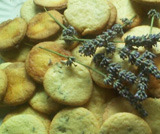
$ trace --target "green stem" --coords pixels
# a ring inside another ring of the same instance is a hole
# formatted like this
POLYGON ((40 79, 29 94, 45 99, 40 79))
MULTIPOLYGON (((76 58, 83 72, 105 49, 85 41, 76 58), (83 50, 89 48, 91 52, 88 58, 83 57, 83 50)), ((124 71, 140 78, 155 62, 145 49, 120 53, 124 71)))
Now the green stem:
POLYGON ((149 34, 152 34, 152 30, 154 21, 154 18, 156 17, 152 16, 151 21, 150 31, 149 34))
MULTIPOLYGON (((79 61, 75 60, 75 62, 93 71, 105 77, 106 77, 106 75, 100 71, 91 67, 84 64, 79 61)), ((39 47, 39 48, 44 50, 55 54, 65 58, 67 59, 71 58, 71 56, 67 56, 59 53, 55 51, 41 47, 39 47)))
POLYGON ((92 39, 80 39, 76 37, 77 38, 73 37, 71 38, 61 38, 64 40, 77 41, 82 42, 86 41, 90 41, 92 39))
MULTIPOLYGON (((135 14, 130 20, 132 21, 136 16, 135 14)), ((122 27, 124 27, 128 24, 123 24, 122 27)))
POLYGON ((45 7, 44 8, 44 9, 47 13, 58 25, 64 29, 66 29, 66 27, 56 19, 53 15, 49 13, 45 7))

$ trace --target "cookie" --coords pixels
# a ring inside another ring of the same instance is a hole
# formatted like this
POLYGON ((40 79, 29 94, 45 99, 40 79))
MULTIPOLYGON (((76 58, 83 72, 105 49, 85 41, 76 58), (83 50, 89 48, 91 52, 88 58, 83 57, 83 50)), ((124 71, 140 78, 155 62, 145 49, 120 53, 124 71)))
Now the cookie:
MULTIPOLYGON (((60 26, 46 13, 48 12, 42 12, 44 13, 39 13, 36 15, 29 21, 26 35, 27 35, 28 38, 34 41, 36 40, 36 41, 38 40, 39 41, 47 39, 57 35, 57 34, 60 30, 60 26)), ((62 13, 61 15, 58 11, 54 10, 49 10, 51 11, 47 11, 52 15, 61 23, 63 23, 62 13)))
POLYGON ((141 10, 140 12, 139 10, 141 9, 138 8, 138 4, 135 3, 130 0, 108 0, 116 7, 117 11, 117 15, 116 22, 118 24, 122 24, 123 26, 122 20, 120 19, 125 18, 131 19, 132 17, 136 17, 133 19, 133 23, 129 26, 125 28, 131 28, 137 26, 141 24, 142 19, 140 15, 141 10))
POLYGON ((107 120, 105 121, 100 130, 99 134, 152 134, 152 132, 150 128, 146 122, 141 118, 135 115, 130 113, 125 113, 125 112, 123 113, 118 113, 112 116, 107 120))
POLYGON ((148 116, 143 119, 149 124, 149 125, 151 129, 153 134, 159 134, 160 130, 159 123, 160 125, 160 115, 159 117, 160 109, 160 99, 152 98, 148 98, 142 102, 143 108, 147 111, 148 115, 148 116))
POLYGON ((20 18, 16 18, 13 20, 9 20, 4 22, 0 24, 0 50, 5 50, 15 47, 24 37, 26 33, 27 28, 27 24, 24 19, 20 18))
POLYGON ((73 26, 80 34, 84 36, 84 35, 93 34, 98 34, 103 31, 103 30, 106 26, 110 16, 110 8, 108 2, 105 0, 77 0, 68 0, 67 8, 64 13, 64 15, 69 24, 73 26))
POLYGON ((48 96, 44 90, 39 90, 39 92, 38 90, 30 100, 29 103, 33 109, 34 109, 42 113, 46 114, 50 114, 58 112, 59 109, 60 111, 61 105, 54 101, 53 100, 52 98, 48 96))
POLYGON ((10 118, 0 126, 0 133, 3 134, 48 134, 48 133, 44 125, 43 124, 39 119, 32 115, 26 114, 22 114, 24 115, 20 115, 14 116, 10 118))
POLYGON ((117 16, 117 10, 115 6, 110 2, 108 0, 108 2, 110 9, 110 15, 107 25, 106 29, 112 28, 110 27, 115 23, 117 16))
POLYGON ((8 82, 7 91, 5 95, 3 100, 5 104, 12 105, 19 105, 24 103, 29 100, 32 96, 35 90, 35 84, 27 74, 26 70, 25 69, 25 64, 22 62, 16 62, 9 65, 4 69, 7 76, 8 82))
POLYGON ((20 10, 20 14, 23 19, 28 23, 35 15, 43 11, 41 10, 43 9, 41 9, 37 6, 36 5, 33 1, 34 0, 28 0, 26 1, 25 1, 20 10))
POLYGON ((7 81, 8 83, 7 78, 5 71, 0 69, 0 84, 1 82, 0 87, 0 100, 1 102, 6 92, 7 88, 7 81))
POLYGON ((87 104, 84 105, 84 107, 93 113, 98 121, 100 126, 102 125, 103 121, 103 115, 105 111, 105 108, 108 102, 113 98, 117 96, 117 94, 116 94, 114 89, 108 89, 108 90, 97 86, 97 85, 94 84, 94 86, 91 98, 90 99, 87 103, 87 104))
POLYGON ((76 59, 77 60, 84 64, 89 66, 91 63, 93 57, 90 57, 84 56, 79 53, 79 49, 81 46, 82 45, 78 45, 75 49, 72 50, 72 54, 76 59))
POLYGON ((57 42, 41 42, 33 47, 29 53, 26 60, 26 69, 28 74, 36 81, 40 83, 44 82, 43 81, 43 78, 46 72, 51 65, 55 63, 65 59, 65 58, 62 57, 47 51, 43 50, 39 48, 40 46, 44 48, 52 50, 68 56, 71 55, 69 51, 68 51, 63 48, 63 44, 61 44, 57 42))
POLYGON ((20 106, 22 107, 18 108, 11 112, 7 114, 3 120, 3 123, 9 119, 10 118, 17 115, 21 115, 26 114, 33 115, 39 119, 44 125, 47 130, 48 131, 49 131, 49 127, 51 122, 49 118, 49 117, 44 114, 38 112, 33 109, 27 105, 23 106, 20 106))
POLYGON ((0 52, 0 56, 4 61, 9 62, 24 62, 25 61, 28 54, 31 49, 31 47, 24 44, 24 43, 20 43, 22 44, 18 47, 12 48, 11 50, 5 51, 0 52))
POLYGON ((57 0, 59 1, 55 0, 57 1, 53 0, 34 0, 34 3, 39 6, 44 7, 51 9, 55 9, 60 10, 66 8, 68 0, 57 0))
POLYGON ((72 134, 70 133, 77 134, 97 134, 98 132, 98 124, 96 119, 92 113, 86 109, 81 107, 77 108, 75 108, 65 109, 61 111, 57 114, 56 114, 51 123, 49 134, 63 134, 61 133, 68 134, 72 134))
POLYGON ((87 68, 86 68, 81 65, 77 64, 70 66, 68 66, 64 63, 57 63, 48 69, 44 77, 44 81, 43 82, 44 88, 48 95, 54 100, 60 103, 73 106, 79 106, 85 104, 89 99, 91 97, 93 86, 92 80, 89 72, 87 68))
POLYGON ((105 109, 105 111, 103 115, 103 121, 104 121, 108 119, 113 115, 118 114, 116 113, 126 112, 130 113, 137 114, 137 112, 134 108, 130 103, 129 101, 124 98, 120 97, 115 97, 117 98, 113 98, 107 105, 105 109))

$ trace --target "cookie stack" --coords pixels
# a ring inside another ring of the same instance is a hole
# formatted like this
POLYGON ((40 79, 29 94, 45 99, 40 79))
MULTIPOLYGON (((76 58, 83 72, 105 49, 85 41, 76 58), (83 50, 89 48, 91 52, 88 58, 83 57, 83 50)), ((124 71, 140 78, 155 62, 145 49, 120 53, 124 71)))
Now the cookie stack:
MULTIPOLYGON (((96 72, 95 69, 99 71, 103 72, 102 68, 97 67, 93 60, 93 56, 87 57, 79 53, 79 51, 83 45, 83 41, 79 38, 86 40, 94 39, 98 35, 103 33, 115 24, 119 24, 123 25, 125 33, 114 40, 117 49, 113 55, 109 55, 112 61, 121 65, 122 69, 137 73, 137 68, 130 63, 128 63, 128 59, 123 60, 119 55, 119 50, 125 46, 124 42, 127 36, 139 36, 149 34, 150 28, 150 22, 145 21, 147 17, 140 8, 144 9, 147 6, 146 10, 151 8, 158 8, 154 4, 160 1, 150 0, 77 0, 27 0, 23 5, 21 9, 21 17, 6 21, 0 24, 0 56, 4 61, 0 66, 0 108, 11 107, 15 107, 12 111, 6 115, 0 127, 0 134, 159 134, 160 100, 159 81, 150 75, 151 80, 148 85, 149 89, 147 93, 148 98, 142 102, 144 109, 148 112, 148 116, 143 118, 131 104, 124 98, 123 98, 114 90, 112 85, 106 85, 104 82, 104 77, 96 72), (74 28, 76 31, 74 39, 63 40, 66 27, 74 28), (123 23, 123 18, 132 19, 132 24, 125 26, 123 23), (76 59, 79 63, 74 63, 70 66, 66 66, 72 64, 70 62, 76 59), (46 12, 43 7, 48 10, 46 12), (150 6, 147 5, 149 2, 150 6)), ((159 55, 160 55, 159 44, 150 50, 157 55, 154 62, 159 70, 159 55)), ((152 34, 160 33, 159 25, 156 21, 152 30, 152 34)), ((102 53, 107 50, 100 47, 95 52, 95 54, 102 53)), ((145 49, 144 47, 135 48, 142 54, 145 49)), ((132 85, 129 90, 134 93, 138 90, 132 85)))

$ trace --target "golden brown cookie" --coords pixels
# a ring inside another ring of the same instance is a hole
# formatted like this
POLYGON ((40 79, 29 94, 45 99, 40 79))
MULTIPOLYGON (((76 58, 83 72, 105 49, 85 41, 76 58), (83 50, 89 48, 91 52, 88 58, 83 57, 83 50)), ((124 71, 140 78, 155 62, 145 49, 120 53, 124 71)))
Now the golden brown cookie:
POLYGON ((126 112, 122 113, 118 113, 112 116, 107 120, 104 122, 100 130, 99 134, 152 134, 152 132, 148 124, 141 118, 135 115, 130 113, 125 113, 126 112))
POLYGON ((34 95, 30 100, 29 103, 32 107, 34 109, 42 113, 47 114, 52 114, 58 111, 59 109, 60 111, 61 106, 60 104, 54 101, 53 100, 50 96, 48 96, 46 92, 43 90, 45 89, 37 91, 34 95))
POLYGON ((67 8, 64 13, 64 15, 69 24, 73 26, 77 31, 83 35, 93 34, 97 34, 103 31, 103 30, 106 26, 110 16, 110 8, 108 3, 107 0, 77 0, 68 0, 67 8))
POLYGON ((48 134, 48 133, 45 127, 41 121, 39 119, 32 115, 26 114, 22 114, 24 115, 17 115, 10 118, 0 126, 0 133, 3 134, 48 134))
POLYGON ((48 69, 44 77, 44 81, 43 82, 44 88, 48 95, 54 100, 60 103, 73 106, 79 106, 85 104, 89 99, 91 97, 93 86, 92 80, 89 72, 88 69, 78 64, 74 64, 77 66, 71 65, 73 66, 68 66, 64 63, 56 63, 48 69))
POLYGON ((126 112, 130 113, 137 114, 137 112, 133 106, 131 105, 129 101, 124 98, 120 97, 116 97, 118 98, 113 98, 107 105, 105 109, 105 111, 103 115, 103 119, 104 121, 108 119, 113 115, 121 112, 126 112))
POLYGON ((65 8, 66 8, 68 0, 34 0, 34 3, 39 6, 44 7, 51 9, 55 9, 59 10, 65 8))
POLYGON ((133 23, 129 26, 127 27, 130 28, 137 26, 141 24, 142 19, 140 15, 141 10, 140 12, 139 10, 141 9, 137 7, 138 5, 138 4, 133 2, 130 0, 108 0, 116 7, 117 11, 117 15, 116 22, 118 24, 123 24, 121 19, 124 18, 132 19, 130 18, 135 17, 133 20, 133 23))
POLYGON ((32 96, 35 90, 35 84, 27 74, 26 70, 25 69, 25 64, 22 62, 16 62, 9 65, 4 69, 7 76, 8 82, 7 91, 4 97, 4 103, 5 103, 9 105, 17 105, 22 104, 29 100, 32 96))
POLYGON ((70 55, 70 52, 66 50, 63 48, 63 44, 61 44, 57 42, 41 42, 33 47, 29 53, 27 58, 26 61, 26 69, 28 74, 36 81, 42 83, 44 75, 48 69, 51 65, 62 60, 64 60, 64 58, 62 57, 47 51, 43 50, 39 48, 40 46, 44 48, 52 50, 60 53, 64 55, 70 55))
POLYGON ((20 18, 16 18, 13 20, 9 20, 4 22, 0 24, 0 50, 5 50, 15 47, 24 37, 26 33, 27 28, 27 24, 24 19, 20 18))
POLYGON ((86 109, 81 107, 77 108, 75 108, 65 109, 61 111, 57 114, 56 114, 51 123, 49 134, 72 134, 70 133, 77 134, 98 134, 98 129, 99 129, 97 120, 96 119, 92 113, 86 109))
POLYGON ((28 114, 33 115, 39 119, 40 121, 41 119, 41 121, 49 132, 49 127, 51 122, 48 116, 45 115, 36 111, 27 105, 24 106, 19 107, 21 108, 17 108, 13 111, 7 114, 3 120, 3 122, 7 121, 8 119, 12 117, 17 115, 28 114))
MULTIPOLYGON (((42 12, 44 13, 39 13, 36 15, 29 21, 28 25, 27 34, 26 32, 27 37, 31 39, 32 40, 44 40, 54 36, 56 36, 56 35, 59 31, 60 30, 60 26, 46 13, 48 12, 42 12)), ((58 11, 54 10, 50 10, 52 11, 47 11, 52 15, 61 23, 63 23, 62 14, 61 15, 58 11)))
POLYGON ((0 69, 0 102, 2 100, 6 92, 7 88, 7 81, 8 83, 7 77, 5 71, 0 69))
POLYGON ((100 126, 102 125, 103 121, 103 115, 105 111, 105 108, 108 102, 113 98, 117 96, 117 94, 116 94, 114 89, 106 89, 99 87, 98 86, 94 84, 92 95, 89 101, 83 106, 93 113, 98 121, 100 126))
POLYGON ((37 6, 36 5, 33 1, 34 0, 28 0, 25 2, 24 3, 21 8, 20 13, 21 17, 28 23, 35 15, 43 11, 37 6))

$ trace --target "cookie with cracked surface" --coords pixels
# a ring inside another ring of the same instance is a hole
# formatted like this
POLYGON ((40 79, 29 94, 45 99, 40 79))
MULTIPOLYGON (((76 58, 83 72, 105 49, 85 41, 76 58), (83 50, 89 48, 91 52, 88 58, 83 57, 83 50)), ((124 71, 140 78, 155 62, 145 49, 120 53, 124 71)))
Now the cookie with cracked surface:
POLYGON ((62 105, 56 102, 49 96, 47 94, 44 90, 40 90, 36 92, 33 97, 29 100, 29 104, 30 104, 32 108, 42 113, 46 114, 50 114, 58 112, 59 109, 60 111, 61 106, 62 105))
POLYGON ((34 82, 28 75, 25 68, 25 64, 22 62, 16 62, 9 65, 4 69, 8 79, 8 82, 7 91, 4 97, 3 101, 5 104, 12 105, 19 105, 24 103, 30 99, 34 93, 35 89, 35 84, 34 82))
POLYGON ((52 134, 63 134, 61 133, 69 134, 73 133, 74 134, 98 134, 98 129, 99 129, 97 120, 96 119, 92 113, 86 109, 81 107, 77 108, 75 108, 65 109, 61 111, 57 114, 56 114, 51 123, 50 129, 49 133, 52 134))
POLYGON ((3 97, 4 97, 7 90, 7 86, 8 82, 7 84, 8 81, 7 76, 4 70, 0 69, 0 84, 1 82, 0 87, 0 101, 2 101, 3 97))
POLYGON ((20 18, 16 18, 13 20, 9 20, 4 22, 0 24, 0 48, 1 52, 3 50, 7 50, 12 48, 18 45, 24 37, 26 33, 27 29, 27 24, 24 19, 20 18))
POLYGON ((64 15, 69 24, 73 26, 79 33, 84 36, 85 35, 92 34, 97 34, 101 33, 106 26, 108 22, 110 15, 110 8, 108 3, 107 0, 77 0, 68 0, 67 8, 64 13, 64 15))
POLYGON ((46 72, 51 65, 55 63, 65 59, 65 58, 62 57, 52 53, 39 48, 40 47, 41 47, 55 51, 56 51, 64 55, 68 55, 67 56, 71 55, 71 53, 63 48, 63 44, 56 42, 41 42, 33 47, 29 53, 26 60, 26 69, 28 74, 36 81, 40 83, 44 82, 43 81, 43 78, 46 72))
POLYGON ((118 113, 112 116, 107 120, 104 122, 100 130, 99 134, 152 134, 152 132, 148 124, 141 118, 135 115, 130 113, 125 113, 126 112, 122 113, 118 113))
POLYGON ((22 6, 20 10, 20 14, 23 19, 28 23, 35 15, 43 11, 37 6, 36 5, 33 1, 34 0, 27 0, 22 6))
POLYGON ((67 7, 67 4, 68 0, 34 0, 34 3, 39 6, 41 7, 45 7, 49 9, 55 9, 59 10, 63 9, 67 7))
POLYGON ((32 115, 26 114, 22 114, 24 115, 17 115, 10 118, 6 121, 0 126, 0 133, 3 134, 48 134, 48 133, 45 127, 41 121, 39 119, 32 115))
POLYGON ((44 77, 44 81, 43 82, 44 88, 48 95, 54 100, 60 103, 73 106, 79 106, 85 104, 89 99, 91 97, 93 86, 92 80, 89 72, 88 69, 78 64, 74 64, 77 66, 71 65, 73 66, 67 66, 66 64, 62 63, 56 63, 48 69, 44 77))

